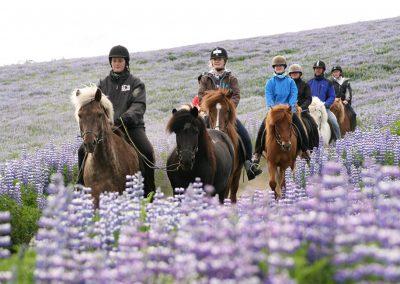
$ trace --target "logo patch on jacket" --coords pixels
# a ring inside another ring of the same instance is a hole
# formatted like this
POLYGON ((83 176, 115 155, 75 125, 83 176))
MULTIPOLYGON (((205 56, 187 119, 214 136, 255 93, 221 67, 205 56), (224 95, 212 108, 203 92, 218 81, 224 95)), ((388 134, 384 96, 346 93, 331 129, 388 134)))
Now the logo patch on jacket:
POLYGON ((130 85, 122 85, 121 87, 121 91, 129 91, 130 89, 130 85))

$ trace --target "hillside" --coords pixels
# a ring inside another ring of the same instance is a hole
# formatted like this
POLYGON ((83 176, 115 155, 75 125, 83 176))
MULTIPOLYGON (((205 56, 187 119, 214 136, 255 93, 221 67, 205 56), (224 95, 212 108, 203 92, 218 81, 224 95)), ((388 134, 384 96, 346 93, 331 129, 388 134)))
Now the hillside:
MULTIPOLYGON (((305 71, 304 78, 310 78, 312 70, 312 63, 317 59, 325 60, 329 68, 333 64, 341 64, 346 71, 345 75, 353 79, 352 85, 355 92, 354 105, 363 127, 385 124, 388 117, 392 119, 399 117, 400 89, 400 30, 392 28, 400 25, 400 17, 395 18, 278 35, 196 45, 170 49, 132 54, 131 71, 145 82, 148 96, 148 106, 146 116, 147 130, 157 149, 169 144, 155 139, 160 133, 164 134, 164 126, 171 109, 179 104, 188 102, 197 92, 197 76, 208 69, 207 64, 210 49, 217 45, 225 47, 230 53, 229 67, 238 76, 242 92, 242 98, 238 111, 253 136, 263 112, 264 100, 263 90, 266 78, 271 75, 270 60, 276 54, 286 55, 290 63, 301 63, 305 71)), ((0 67, 0 107, 1 111, 0 126, 2 133, 0 140, 0 160, 18 157, 23 149, 30 151, 36 147, 42 147, 51 140, 57 145, 74 140, 78 131, 69 97, 73 89, 91 83, 96 83, 109 72, 107 56, 95 57, 0 67)))

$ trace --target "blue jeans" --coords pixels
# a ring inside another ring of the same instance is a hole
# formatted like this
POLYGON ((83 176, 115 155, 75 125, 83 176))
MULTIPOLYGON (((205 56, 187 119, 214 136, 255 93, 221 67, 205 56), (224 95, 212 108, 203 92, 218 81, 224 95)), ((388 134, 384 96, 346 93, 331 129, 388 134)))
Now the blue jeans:
POLYGON ((329 109, 326 109, 328 115, 328 119, 333 126, 333 128, 336 138, 339 139, 341 138, 340 128, 336 117, 329 109))
POLYGON ((246 160, 251 160, 252 152, 252 146, 250 137, 246 129, 243 125, 239 120, 240 119, 236 119, 236 128, 237 132, 241 138, 243 142, 245 150, 246 150, 246 160))

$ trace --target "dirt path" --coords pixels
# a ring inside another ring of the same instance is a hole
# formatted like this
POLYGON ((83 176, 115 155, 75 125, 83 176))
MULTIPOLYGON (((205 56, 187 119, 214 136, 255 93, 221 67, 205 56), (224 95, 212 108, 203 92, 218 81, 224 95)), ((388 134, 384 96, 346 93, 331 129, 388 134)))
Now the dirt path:
POLYGON ((261 163, 261 167, 263 171, 263 173, 251 181, 247 181, 247 176, 245 176, 245 181, 243 184, 242 179, 243 181, 242 177, 239 184, 239 189, 238 194, 239 198, 243 193, 251 193, 255 191, 256 189, 265 190, 267 189, 268 180, 267 169, 265 159, 262 159, 261 163))

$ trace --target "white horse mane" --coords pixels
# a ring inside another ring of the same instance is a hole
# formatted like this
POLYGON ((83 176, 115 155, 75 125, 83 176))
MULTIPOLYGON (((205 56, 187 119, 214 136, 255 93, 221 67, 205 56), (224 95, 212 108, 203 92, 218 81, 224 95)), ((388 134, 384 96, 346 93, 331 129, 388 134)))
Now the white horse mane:
POLYGON ((331 132, 330 127, 328 121, 328 116, 324 103, 317 97, 313 96, 312 98, 312 102, 309 107, 310 112, 311 116, 315 119, 316 115, 317 116, 315 112, 319 111, 321 115, 321 121, 314 121, 317 123, 318 127, 319 135, 322 136, 324 143, 325 147, 329 145, 329 141, 331 137, 331 132))
MULTIPOLYGON (((75 118, 79 124, 79 118, 78 113, 80 109, 80 108, 89 103, 95 99, 95 95, 97 91, 98 87, 96 85, 92 84, 90 85, 80 89, 76 89, 72 92, 71 97, 71 101, 72 103, 75 107, 75 118)), ((110 100, 102 93, 102 96, 100 102, 101 104, 104 108, 107 114, 108 118, 109 121, 111 125, 113 124, 114 112, 113 106, 110 100)))

